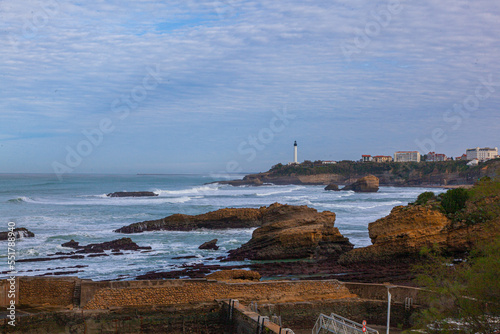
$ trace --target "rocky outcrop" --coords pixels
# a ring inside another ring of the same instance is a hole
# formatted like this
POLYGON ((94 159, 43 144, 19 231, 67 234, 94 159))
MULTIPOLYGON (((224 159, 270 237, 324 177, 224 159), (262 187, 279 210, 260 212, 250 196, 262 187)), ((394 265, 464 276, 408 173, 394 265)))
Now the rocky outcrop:
POLYGON ((331 165, 303 164, 283 166, 260 173, 247 175, 242 180, 218 181, 212 183, 227 184, 235 186, 248 185, 256 186, 268 184, 283 185, 295 184, 300 185, 327 185, 331 183, 340 184, 350 184, 352 181, 371 174, 378 177, 381 186, 436 186, 459 185, 471 185, 477 180, 485 176, 494 177, 500 168, 500 160, 495 159, 476 166, 466 166, 466 161, 423 162, 417 163, 408 163, 396 162, 386 163, 343 161, 331 165))
POLYGON ((338 191, 340 190, 337 184, 332 183, 330 184, 324 188, 324 190, 331 191, 338 191))
POLYGON ((387 216, 369 224, 368 228, 372 244, 367 247, 355 249, 341 256, 339 263, 346 264, 361 262, 376 262, 393 261, 398 258, 417 256, 423 247, 431 248, 436 247, 446 252, 466 252, 475 244, 493 235, 498 233, 498 224, 492 223, 485 225, 480 224, 471 226, 460 222, 453 222, 442 213, 429 207, 411 206, 398 206, 392 209, 391 213, 387 216), (497 232, 491 232, 491 227, 497 226, 497 232))
POLYGON ((208 241, 204 243, 198 247, 199 249, 208 250, 217 250, 220 248, 216 244, 218 240, 219 239, 214 239, 210 241, 208 241))
POLYGON ((344 187, 340 190, 351 190, 357 192, 377 192, 379 189, 379 179, 373 175, 369 175, 359 179, 353 183, 344 187))
POLYGON ((80 246, 79 243, 72 240, 66 243, 64 243, 60 246, 76 249, 76 253, 102 253, 106 250, 110 250, 113 252, 117 252, 121 250, 131 250, 135 251, 140 250, 151 250, 151 247, 148 246, 144 247, 139 246, 129 238, 123 238, 107 242, 93 244, 89 244, 85 246, 80 246))
POLYGON ((262 225, 262 210, 249 208, 227 208, 198 215, 193 215, 175 214, 159 220, 147 221, 132 224, 116 230, 114 232, 123 233, 141 233, 147 231, 158 231, 162 230, 169 231, 189 231, 203 228, 208 229, 250 228, 262 225))
POLYGON ((261 277, 259 273, 255 271, 245 270, 240 270, 237 269, 233 270, 223 270, 215 272, 206 276, 207 279, 211 279, 219 281, 229 281, 240 280, 255 281, 259 281, 261 277))
POLYGON ((116 192, 107 194, 108 197, 150 197, 159 196, 156 193, 147 191, 140 191, 136 192, 116 192))
MULTIPOLYGON (((35 234, 25 228, 15 228, 12 232, 14 233, 14 237, 17 239, 19 239, 33 237, 35 236, 35 234)), ((0 241, 3 240, 8 240, 9 236, 9 233, 12 233, 8 231, 6 232, 0 232, 0 241)))
POLYGON ((229 252, 228 260, 240 260, 244 259, 257 260, 267 260, 313 258, 318 259, 327 257, 334 258, 354 247, 334 226, 335 214, 329 211, 319 212, 315 209, 304 206, 292 206, 275 203, 263 210, 263 221, 262 226, 254 231, 251 240, 237 249, 229 252))

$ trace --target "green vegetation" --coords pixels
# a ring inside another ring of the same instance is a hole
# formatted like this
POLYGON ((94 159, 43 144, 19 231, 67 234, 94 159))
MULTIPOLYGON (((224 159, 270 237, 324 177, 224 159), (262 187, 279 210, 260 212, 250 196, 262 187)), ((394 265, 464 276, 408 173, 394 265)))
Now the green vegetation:
POLYGON ((425 192, 419 195, 416 201, 410 205, 430 206, 434 209, 442 212, 447 215, 454 223, 463 222, 469 225, 473 225, 493 220, 500 216, 500 175, 495 178, 484 177, 480 180, 470 189, 457 188, 449 190, 445 193, 436 196, 433 192, 425 192))
POLYGON ((480 180, 470 189, 453 189, 436 197, 432 192, 425 192, 420 195, 414 205, 427 205, 444 213, 456 223, 464 223, 468 225, 483 224, 482 229, 491 233, 491 239, 485 243, 477 243, 475 247, 465 259, 457 260, 456 255, 452 258, 445 258, 441 249, 437 248, 431 250, 425 249, 420 253, 424 262, 413 269, 418 273, 416 284, 433 292, 427 295, 429 308, 421 312, 416 319, 416 327, 422 329, 427 333, 496 333, 500 328, 500 286, 498 278, 500 271, 500 238, 499 232, 500 202, 500 174, 495 178, 484 177, 480 180))
POLYGON ((278 164, 272 167, 269 172, 275 176, 288 176, 292 174, 301 175, 310 175, 332 173, 347 176, 356 174, 358 175, 391 173, 400 178, 406 179, 410 179, 410 174, 415 173, 423 175, 428 175, 434 173, 442 173, 446 172, 451 173, 457 172, 459 173, 471 171, 475 168, 466 165, 467 161, 424 162, 417 163, 413 162, 399 163, 401 162, 388 162, 384 163, 366 162, 342 161, 335 164, 323 164, 319 161, 312 162, 310 161, 304 161, 303 163, 295 165, 288 165, 278 164))
POLYGON ((436 196, 433 192, 424 192, 419 195, 417 199, 413 204, 416 205, 426 205, 430 200, 435 201, 437 197, 436 196))
POLYGON ((462 188, 454 189, 449 190, 445 193, 441 194, 439 197, 441 204, 441 206, 444 212, 449 215, 457 213, 459 211, 464 209, 467 201, 469 197, 469 191, 462 188))
POLYGON ((500 237, 496 236, 490 243, 476 248, 467 261, 456 263, 451 259, 446 259, 429 250, 425 250, 422 254, 428 260, 416 269, 421 273, 417 278, 417 283, 431 291, 427 297, 430 307, 419 314, 416 319, 416 328, 424 329, 428 333, 496 333, 500 328, 500 285, 497 277, 500 272, 500 237))

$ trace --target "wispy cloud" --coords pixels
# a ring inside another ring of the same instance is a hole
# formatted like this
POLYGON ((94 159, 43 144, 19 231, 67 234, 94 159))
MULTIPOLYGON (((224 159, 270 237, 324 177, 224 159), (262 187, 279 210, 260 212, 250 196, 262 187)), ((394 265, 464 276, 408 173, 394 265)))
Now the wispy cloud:
MULTIPOLYGON (((165 80, 126 123, 121 124, 114 137, 133 131, 136 138, 147 137, 150 129, 177 127, 174 136, 168 131, 157 133, 157 140, 165 142, 175 140, 181 148, 172 148, 196 158, 200 150, 192 141, 199 133, 208 134, 205 124, 226 124, 213 133, 215 150, 228 147, 224 141, 236 141, 248 135, 250 129, 274 108, 286 103, 302 116, 300 128, 291 128, 279 138, 285 142, 293 137, 314 141, 355 135, 370 138, 379 135, 381 144, 369 141, 367 149, 382 149, 390 140, 399 142, 409 149, 417 135, 428 126, 428 120, 438 121, 445 109, 468 95, 482 75, 493 73, 500 82, 500 65, 497 60, 500 53, 500 4, 486 0, 471 1, 431 0, 415 2, 401 1, 402 9, 377 36, 347 63, 340 45, 354 38, 375 15, 387 7, 388 1, 228 1, 170 1, 166 3, 154 1, 95 1, 76 2, 19 0, 0 4, 0 116, 0 130, 4 137, 35 141, 37 132, 55 136, 49 151, 65 153, 59 137, 67 131, 74 135, 95 124, 106 115, 112 115, 110 102, 131 90, 144 76, 146 66, 158 64, 165 80), (394 134, 390 129, 396 126, 407 129, 394 134), (352 133, 355 128, 363 128, 363 132, 352 133), (332 133, 331 127, 338 127, 338 132, 332 133)), ((358 158, 359 146, 353 147, 313 147, 310 153, 319 159, 329 154, 344 158, 358 158)), ((500 94, 495 94, 484 104, 478 117, 495 130, 500 94)), ((465 127, 462 145, 479 141, 483 136, 491 136, 492 145, 499 140, 492 129, 485 134, 465 127)), ((126 156, 127 150, 115 150, 121 143, 111 140, 101 148, 126 156)), ((464 149, 449 142, 440 149, 455 154, 464 149)), ((31 156, 21 154, 11 158, 28 162, 31 156)), ((256 161, 250 168, 267 168, 256 161)), ((142 141, 140 150, 147 151, 142 141)))

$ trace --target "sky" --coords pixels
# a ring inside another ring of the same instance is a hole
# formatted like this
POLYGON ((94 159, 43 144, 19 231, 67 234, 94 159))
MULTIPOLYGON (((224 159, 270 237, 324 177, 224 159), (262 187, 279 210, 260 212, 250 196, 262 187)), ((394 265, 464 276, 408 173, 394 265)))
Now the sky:
POLYGON ((400 150, 434 151, 456 157, 473 147, 500 147, 500 2, 488 0, 424 0, 420 1, 328 0, 293 0, 273 1, 241 0, 125 1, 1 0, 0 8, 0 173, 54 173, 60 177, 72 173, 217 173, 267 171, 273 164, 293 161, 293 141, 298 143, 298 160, 359 160, 362 154, 389 155, 400 150))

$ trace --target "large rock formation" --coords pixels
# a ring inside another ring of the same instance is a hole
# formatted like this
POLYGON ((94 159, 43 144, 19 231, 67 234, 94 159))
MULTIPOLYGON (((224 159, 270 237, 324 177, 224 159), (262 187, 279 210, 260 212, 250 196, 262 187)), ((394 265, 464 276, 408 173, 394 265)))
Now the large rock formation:
MULTIPOLYGON (((30 231, 25 228, 16 228, 11 232, 14 233, 14 238, 19 239, 26 238, 35 236, 33 232, 30 231)), ((0 241, 3 240, 8 240, 10 231, 9 233, 8 231, 6 232, 0 232, 0 241)))
POLYGON ((255 230, 250 241, 239 248, 229 252, 228 260, 240 260, 244 259, 261 260, 291 259, 336 257, 354 247, 334 226, 335 214, 329 211, 319 212, 315 209, 304 206, 292 206, 275 203, 263 210, 262 226, 255 230))
POLYGON ((446 252, 464 252, 470 250, 473 245, 487 238, 493 234, 489 227, 500 226, 500 224, 493 222, 487 225, 474 225, 470 226, 461 222, 453 222, 442 213, 429 207, 409 205, 411 206, 398 206, 392 209, 391 214, 368 225, 372 245, 355 249, 341 256, 339 260, 340 264, 348 264, 358 262, 380 262, 393 261, 398 258, 417 256, 423 247, 431 248, 436 247, 446 252))
POLYGON ((132 224, 115 230, 115 232, 122 233, 140 233, 146 231, 156 231, 160 230, 179 231, 189 231, 202 228, 209 229, 247 228, 257 227, 262 224, 262 209, 242 208, 227 208, 198 215, 194 215, 175 214, 159 220, 147 221, 132 224))
POLYGON ((344 187, 340 190, 351 190, 357 192, 377 192, 379 189, 379 179, 373 175, 369 175, 359 179, 353 183, 344 187))
POLYGON ((107 194, 108 197, 150 197, 159 196, 156 193, 147 191, 140 191, 136 192, 116 192, 107 194))

